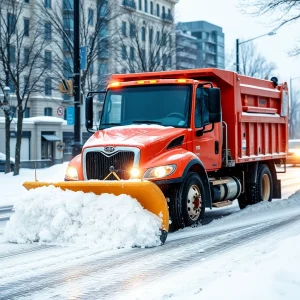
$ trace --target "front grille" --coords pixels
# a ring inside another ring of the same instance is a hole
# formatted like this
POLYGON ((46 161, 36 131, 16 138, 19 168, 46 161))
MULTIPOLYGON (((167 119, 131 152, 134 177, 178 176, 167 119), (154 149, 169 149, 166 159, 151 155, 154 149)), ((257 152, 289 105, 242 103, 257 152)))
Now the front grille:
MULTIPOLYGON (((95 152, 86 152, 86 175, 88 180, 92 179, 97 180, 103 180, 110 172, 110 167, 113 166, 115 171, 120 178, 125 180, 130 178, 130 172, 127 172, 133 167, 134 157, 134 152, 130 151, 120 151, 115 153, 108 157, 103 153, 99 151, 95 152)), ((116 178, 112 175, 106 180, 116 180, 116 178)))

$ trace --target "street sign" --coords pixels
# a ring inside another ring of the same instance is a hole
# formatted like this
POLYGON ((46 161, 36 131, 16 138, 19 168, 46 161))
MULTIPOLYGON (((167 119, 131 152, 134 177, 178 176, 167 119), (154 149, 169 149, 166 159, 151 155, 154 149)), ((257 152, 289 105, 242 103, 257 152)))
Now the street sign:
POLYGON ((63 116, 64 110, 64 108, 60 106, 60 107, 57 108, 57 115, 59 116, 63 116))
POLYGON ((74 107, 67 107, 67 125, 74 125, 75 120, 74 115, 74 107))
POLYGON ((86 70, 87 68, 87 48, 86 46, 82 46, 81 48, 80 46, 80 70, 86 70))

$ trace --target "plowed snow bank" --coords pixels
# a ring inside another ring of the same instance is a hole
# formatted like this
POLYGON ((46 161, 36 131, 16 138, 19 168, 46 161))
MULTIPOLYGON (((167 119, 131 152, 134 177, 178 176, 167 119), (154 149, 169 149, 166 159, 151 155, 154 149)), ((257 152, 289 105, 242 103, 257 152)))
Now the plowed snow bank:
POLYGON ((45 244, 54 244, 65 245, 69 244, 81 246, 94 246, 105 249, 137 246, 144 247, 148 247, 160 245, 159 234, 160 236, 161 219, 143 208, 138 201, 127 195, 116 196, 109 194, 96 195, 92 193, 86 194, 82 192, 64 191, 53 186, 39 188, 34 190, 26 191, 22 198, 14 206, 15 212, 6 226, 4 234, 7 241, 18 243, 28 243, 37 242, 45 244))

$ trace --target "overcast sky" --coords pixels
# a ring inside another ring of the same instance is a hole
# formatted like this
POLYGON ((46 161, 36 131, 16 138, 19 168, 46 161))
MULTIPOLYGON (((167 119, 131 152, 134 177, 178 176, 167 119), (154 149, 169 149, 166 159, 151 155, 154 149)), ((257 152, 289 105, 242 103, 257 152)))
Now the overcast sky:
MULTIPOLYGON (((201 0, 179 0, 175 10, 175 16, 176 22, 183 21, 181 22, 204 20, 222 27, 225 35, 225 52, 229 53, 234 50, 235 56, 235 42, 238 37, 241 40, 247 40, 262 35, 271 31, 276 26, 271 24, 271 16, 255 17, 243 14, 239 8, 240 0, 209 0, 205 1, 201 0)), ((288 52, 295 44, 298 39, 300 45, 300 21, 291 25, 286 25, 277 31, 277 35, 262 37, 254 41, 259 51, 270 61, 275 62, 278 68, 276 74, 280 81, 289 81, 290 78, 300 77, 300 58, 293 58, 289 57, 288 52)), ((300 88, 300 79, 293 80, 293 88, 300 88)))

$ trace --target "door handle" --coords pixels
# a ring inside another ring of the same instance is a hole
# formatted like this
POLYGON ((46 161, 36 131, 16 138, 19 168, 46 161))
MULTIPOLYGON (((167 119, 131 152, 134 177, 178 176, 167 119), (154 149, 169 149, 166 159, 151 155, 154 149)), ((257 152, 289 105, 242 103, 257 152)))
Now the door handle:
POLYGON ((215 142, 215 154, 219 154, 219 142, 217 139, 215 142))

